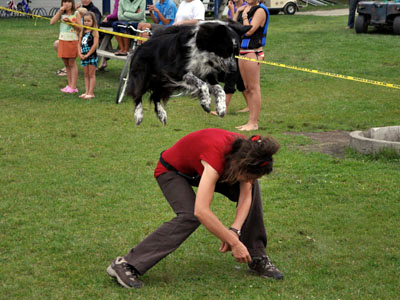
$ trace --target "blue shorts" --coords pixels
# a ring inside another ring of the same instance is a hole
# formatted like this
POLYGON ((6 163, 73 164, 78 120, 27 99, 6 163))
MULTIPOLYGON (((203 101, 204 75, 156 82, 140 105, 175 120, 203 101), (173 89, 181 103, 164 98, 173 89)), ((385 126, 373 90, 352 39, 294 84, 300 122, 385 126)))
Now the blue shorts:
POLYGON ((81 60, 81 66, 86 67, 84 66, 93 65, 97 67, 98 63, 98 57, 96 56, 95 57, 91 57, 87 58, 89 59, 81 60))

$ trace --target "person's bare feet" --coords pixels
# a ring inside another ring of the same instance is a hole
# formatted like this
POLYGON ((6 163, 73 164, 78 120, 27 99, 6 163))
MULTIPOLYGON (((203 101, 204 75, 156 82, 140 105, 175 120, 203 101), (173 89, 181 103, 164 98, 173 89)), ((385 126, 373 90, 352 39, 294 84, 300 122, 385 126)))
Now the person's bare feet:
POLYGON ((242 109, 236 112, 240 113, 249 112, 249 108, 247 107, 242 109))
POLYGON ((247 131, 258 130, 258 124, 247 124, 240 126, 236 126, 235 128, 240 131, 247 131))
POLYGON ((95 98, 95 95, 91 95, 87 94, 83 99, 88 100, 95 98))
POLYGON ((218 116, 217 112, 215 111, 210 111, 210 114, 214 116, 218 116))

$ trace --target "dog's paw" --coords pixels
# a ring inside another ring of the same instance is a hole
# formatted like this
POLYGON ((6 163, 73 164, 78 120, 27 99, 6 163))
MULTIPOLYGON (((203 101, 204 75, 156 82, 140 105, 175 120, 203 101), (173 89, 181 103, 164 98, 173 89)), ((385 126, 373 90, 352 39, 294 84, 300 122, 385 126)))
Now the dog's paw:
POLYGON ((200 104, 204 111, 207 111, 205 112, 210 113, 211 109, 211 100, 210 96, 209 98, 202 97, 204 98, 199 98, 199 100, 200 104))
POLYGON ((215 97, 216 107, 216 111, 219 117, 223 117, 225 115, 226 111, 226 95, 224 91, 221 86, 217 85, 211 87, 210 90, 214 95, 215 97))
POLYGON ((199 100, 200 104, 204 110, 208 113, 212 110, 210 109, 211 105, 211 99, 210 92, 207 85, 206 83, 202 84, 199 90, 199 100))
POLYGON ((223 101, 217 102, 216 109, 216 111, 219 117, 224 117, 224 116, 226 113, 226 107, 225 98, 223 98, 223 101))
POLYGON ((143 107, 141 101, 140 103, 136 105, 134 115, 134 117, 136 121, 136 125, 140 125, 142 123, 143 119, 143 107))
POLYGON ((162 125, 166 125, 167 119, 167 114, 164 108, 162 107, 161 103, 157 103, 156 106, 156 111, 158 119, 164 124, 162 125))

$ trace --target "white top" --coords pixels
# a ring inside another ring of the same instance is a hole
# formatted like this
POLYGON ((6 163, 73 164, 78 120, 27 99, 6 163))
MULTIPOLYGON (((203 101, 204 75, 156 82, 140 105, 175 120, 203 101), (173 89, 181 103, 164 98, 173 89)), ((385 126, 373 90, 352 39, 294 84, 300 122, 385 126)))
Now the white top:
POLYGON ((205 9, 203 3, 199 0, 193 0, 189 2, 183 1, 180 3, 176 16, 176 21, 178 22, 187 20, 191 20, 195 19, 200 20, 204 20, 205 18, 205 9))

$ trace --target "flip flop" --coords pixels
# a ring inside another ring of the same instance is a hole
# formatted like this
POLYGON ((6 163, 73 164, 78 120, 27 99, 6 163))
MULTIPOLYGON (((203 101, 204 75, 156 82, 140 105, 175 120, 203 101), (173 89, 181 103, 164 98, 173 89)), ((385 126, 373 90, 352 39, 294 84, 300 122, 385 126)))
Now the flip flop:
POLYGON ((56 74, 59 76, 66 76, 67 74, 66 70, 62 69, 58 70, 57 69, 56 74))
POLYGON ((95 98, 95 95, 85 95, 85 97, 83 97, 83 99, 88 100, 95 98))
POLYGON ((105 71, 105 69, 108 65, 106 60, 104 58, 104 60, 101 66, 99 67, 98 68, 99 71, 105 71))

